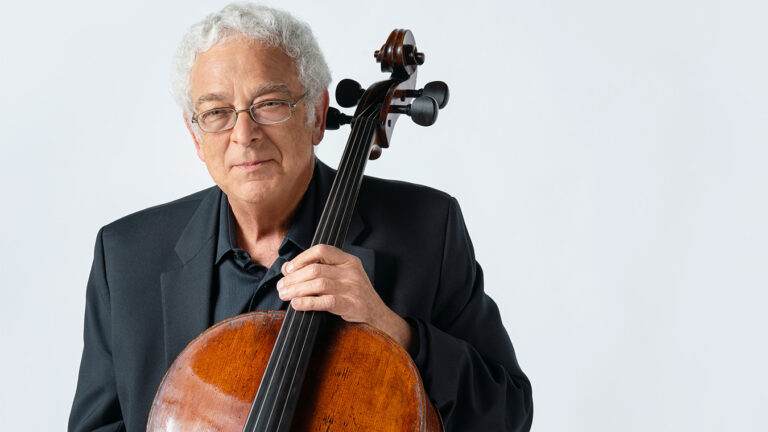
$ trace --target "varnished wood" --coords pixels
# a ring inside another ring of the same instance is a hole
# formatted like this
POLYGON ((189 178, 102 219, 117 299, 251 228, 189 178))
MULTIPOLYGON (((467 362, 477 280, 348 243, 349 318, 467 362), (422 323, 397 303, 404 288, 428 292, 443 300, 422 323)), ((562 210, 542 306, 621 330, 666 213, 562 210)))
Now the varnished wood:
MULTIPOLYGON (((291 431, 439 431, 441 426, 438 415, 425 393, 415 365, 402 347, 382 332, 368 325, 348 323, 333 317, 319 337, 299 401, 301 408, 294 419, 291 431), (411 405, 413 410, 402 409, 411 405)), ((148 431, 242 431, 247 416, 284 316, 281 310, 249 313, 228 319, 211 328, 192 341, 178 357, 166 374, 155 397, 148 423, 148 431)))

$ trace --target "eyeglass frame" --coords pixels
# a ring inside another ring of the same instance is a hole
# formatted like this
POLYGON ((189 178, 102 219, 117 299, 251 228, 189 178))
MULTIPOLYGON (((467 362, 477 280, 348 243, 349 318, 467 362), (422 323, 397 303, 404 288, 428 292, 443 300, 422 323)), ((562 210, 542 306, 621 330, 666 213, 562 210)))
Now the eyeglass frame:
POLYGON ((295 102, 291 103, 289 100, 279 99, 270 99, 254 103, 245 109, 238 110, 233 107, 215 107, 204 111, 200 113, 194 113, 191 119, 191 122, 197 125, 204 133, 218 133, 232 130, 236 126, 240 113, 247 111, 251 120, 256 124, 265 125, 270 125, 283 123, 289 120, 292 116, 293 110, 306 96, 308 92, 304 92, 295 102), (198 118, 202 115, 215 110, 222 110, 220 109, 234 110, 235 116, 235 121, 231 127, 213 132, 205 131, 198 121, 198 118), (285 119, 280 121, 264 123, 256 120, 252 111, 251 110, 254 106, 267 103, 270 102, 280 102, 287 103, 290 111, 289 116, 285 119))

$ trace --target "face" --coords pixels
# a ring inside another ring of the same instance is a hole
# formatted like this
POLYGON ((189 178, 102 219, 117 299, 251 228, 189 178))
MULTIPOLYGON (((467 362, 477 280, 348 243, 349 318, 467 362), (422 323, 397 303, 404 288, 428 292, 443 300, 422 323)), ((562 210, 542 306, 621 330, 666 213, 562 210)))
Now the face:
MULTIPOLYGON (((291 118, 282 124, 262 125, 253 122, 247 112, 240 112, 234 129, 216 133, 201 132, 197 125, 187 125, 191 128, 198 128, 200 140, 193 134, 198 156, 205 164, 214 181, 227 195, 232 205, 272 206, 295 205, 299 201, 311 179, 314 161, 312 147, 320 142, 323 136, 328 97, 326 92, 315 112, 311 125, 307 126, 306 103, 303 99, 293 110, 291 118)), ((296 69, 292 60, 278 48, 265 47, 257 42, 231 38, 223 41, 205 52, 198 54, 190 76, 191 94, 195 113, 218 107, 232 107, 243 110, 256 102, 273 99, 289 100, 292 104, 305 92, 298 80, 296 69)))

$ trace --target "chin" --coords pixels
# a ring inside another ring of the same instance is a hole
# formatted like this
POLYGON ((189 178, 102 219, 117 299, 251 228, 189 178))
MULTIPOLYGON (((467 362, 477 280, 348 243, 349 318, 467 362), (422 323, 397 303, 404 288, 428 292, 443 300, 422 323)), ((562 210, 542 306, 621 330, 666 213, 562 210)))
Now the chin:
POLYGON ((234 198, 246 203, 253 204, 258 204, 263 203, 269 199, 270 197, 274 197, 274 193, 270 193, 271 191, 266 189, 262 187, 258 189, 248 188, 238 190, 234 195, 234 198))
POLYGON ((231 193, 227 193, 228 196, 249 204, 259 204, 275 198, 280 195, 282 191, 279 190, 275 181, 267 181, 261 180, 259 181, 250 181, 237 185, 230 189, 231 193))

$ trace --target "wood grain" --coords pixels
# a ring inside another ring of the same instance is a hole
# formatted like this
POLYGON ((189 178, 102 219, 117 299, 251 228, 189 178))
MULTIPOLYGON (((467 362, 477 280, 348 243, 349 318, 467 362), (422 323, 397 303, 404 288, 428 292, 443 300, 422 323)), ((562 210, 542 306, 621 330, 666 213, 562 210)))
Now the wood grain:
MULTIPOLYGON (((319 338, 299 400, 298 408, 291 429, 295 431, 441 431, 439 415, 425 394, 417 369, 404 349, 378 329, 362 324, 351 324, 334 317, 319 338)), ((170 367, 157 392, 148 421, 148 431, 242 431, 283 319, 284 312, 268 311, 245 314, 224 321, 206 331, 188 345, 170 367)))

